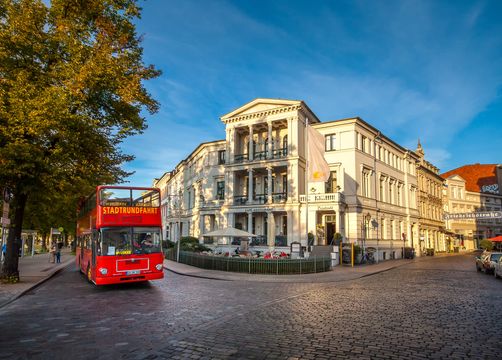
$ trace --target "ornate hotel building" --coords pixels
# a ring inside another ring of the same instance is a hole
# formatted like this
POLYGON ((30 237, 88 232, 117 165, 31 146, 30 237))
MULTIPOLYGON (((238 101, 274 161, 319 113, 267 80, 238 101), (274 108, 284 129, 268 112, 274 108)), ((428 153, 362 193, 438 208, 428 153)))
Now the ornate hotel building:
POLYGON ((417 165, 418 181, 418 200, 420 219, 419 218, 420 226, 420 250, 423 254, 426 249, 434 249, 435 252, 446 252, 448 249, 445 237, 445 224, 443 218, 443 190, 444 180, 439 174, 439 169, 426 160, 423 148, 419 141, 415 152, 419 157, 419 161, 417 165))
POLYGON ((447 229, 451 235, 446 239, 450 250, 457 248, 469 250, 478 248, 480 240, 502 235, 502 191, 502 165, 490 164, 470 164, 451 170, 441 175, 445 180, 446 185, 444 193, 445 197, 444 212, 453 217, 445 221, 447 229), (474 213, 483 213, 491 216, 471 218, 474 213))
POLYGON ((226 129, 226 139, 200 144, 188 157, 154 183, 162 192, 163 219, 166 238, 177 239, 178 234, 195 236, 209 245, 232 246, 229 242, 222 244, 221 240, 204 237, 209 231, 229 226, 257 234, 250 246, 288 250, 292 241, 307 246, 307 233, 314 234, 314 245, 329 245, 337 232, 348 242, 353 242, 365 247, 375 247, 381 260, 402 256, 402 246, 413 246, 419 251, 419 223, 417 163, 420 159, 419 155, 402 147, 359 117, 326 122, 321 122, 303 101, 271 99, 256 99, 221 117, 226 129), (313 127, 325 137, 325 158, 331 170, 328 182, 306 182, 306 164, 308 141, 306 134, 306 125, 313 127))

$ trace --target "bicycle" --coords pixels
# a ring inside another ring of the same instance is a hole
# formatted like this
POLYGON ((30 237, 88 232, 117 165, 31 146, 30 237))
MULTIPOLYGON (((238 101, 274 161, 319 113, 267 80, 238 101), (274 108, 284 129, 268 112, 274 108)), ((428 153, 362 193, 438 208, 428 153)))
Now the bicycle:
POLYGON ((375 264, 376 262, 373 252, 367 252, 363 257, 361 263, 366 264, 375 264))

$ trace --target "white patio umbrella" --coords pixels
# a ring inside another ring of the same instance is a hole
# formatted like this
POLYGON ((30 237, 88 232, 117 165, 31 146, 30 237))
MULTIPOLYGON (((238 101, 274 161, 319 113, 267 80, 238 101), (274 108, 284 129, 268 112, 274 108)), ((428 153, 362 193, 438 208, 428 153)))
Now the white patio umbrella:
POLYGON ((227 227, 227 228, 215 230, 207 233, 203 234, 203 236, 212 237, 253 237, 257 236, 257 235, 238 229, 231 227, 227 227))

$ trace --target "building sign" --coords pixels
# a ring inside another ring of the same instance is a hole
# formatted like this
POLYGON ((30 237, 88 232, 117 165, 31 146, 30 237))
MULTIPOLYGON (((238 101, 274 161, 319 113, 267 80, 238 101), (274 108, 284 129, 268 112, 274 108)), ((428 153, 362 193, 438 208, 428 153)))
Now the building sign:
POLYGON ((466 219, 487 219, 502 218, 502 211, 489 211, 485 212, 481 212, 461 213, 456 213, 444 214, 443 219, 446 220, 450 220, 457 219, 461 220, 466 219))
POLYGON ((102 206, 102 211, 103 215, 112 214, 157 214, 158 212, 158 208, 140 207, 116 207, 104 206, 103 208, 102 206))
MULTIPOLYGON (((251 212, 268 212, 273 210, 273 208, 269 207, 266 207, 262 208, 253 208, 252 207, 251 212)), ((279 211, 278 209, 277 211, 279 211)))
POLYGON ((333 210, 333 206, 318 206, 317 209, 320 210, 333 210))
POLYGON ((499 185, 497 184, 492 184, 488 185, 483 185, 481 188, 482 192, 487 193, 499 194, 499 185))

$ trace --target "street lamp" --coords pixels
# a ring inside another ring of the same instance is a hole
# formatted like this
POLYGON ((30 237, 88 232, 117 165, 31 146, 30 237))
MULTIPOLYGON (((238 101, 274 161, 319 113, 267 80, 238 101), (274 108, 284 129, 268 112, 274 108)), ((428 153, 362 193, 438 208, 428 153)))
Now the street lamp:
POLYGON ((379 228, 378 219, 378 211, 377 214, 376 218, 371 221, 372 226, 375 230, 376 228, 376 263, 380 262, 379 261, 379 235, 378 226, 379 228))
POLYGON ((364 220, 364 225, 365 237, 364 235, 365 242, 364 240, 363 254, 365 254, 366 246, 366 240, 368 239, 369 231, 369 226, 371 219, 371 215, 369 212, 365 215, 364 220))

